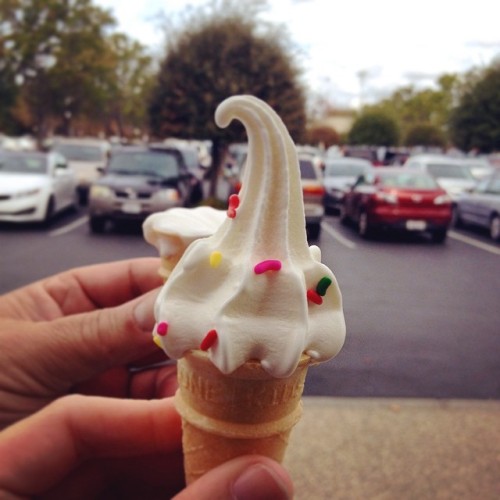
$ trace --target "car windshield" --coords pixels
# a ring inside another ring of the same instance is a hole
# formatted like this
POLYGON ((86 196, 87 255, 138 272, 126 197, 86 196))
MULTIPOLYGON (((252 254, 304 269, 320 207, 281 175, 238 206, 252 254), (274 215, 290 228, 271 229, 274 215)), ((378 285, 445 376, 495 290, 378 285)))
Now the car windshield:
POLYGON ((450 164, 441 163, 437 164, 428 164, 428 170, 431 175, 437 178, 450 178, 469 179, 473 179, 473 176, 465 166, 450 164))
POLYGON ((149 152, 131 152, 114 154, 111 159, 108 170, 111 173, 117 173, 129 175, 147 175, 165 178, 174 178, 179 176, 179 172, 177 160, 173 154, 167 153, 160 153, 151 151, 149 152))
POLYGON ((417 175, 409 173, 395 173, 382 174, 379 178, 380 180, 380 184, 386 187, 391 187, 407 189, 417 189, 428 190, 437 189, 438 185, 432 177, 425 175, 417 175))
POLYGON ((330 164, 327 163, 325 169, 325 176, 330 177, 357 177, 365 171, 366 167, 362 165, 358 165, 338 163, 330 164))
POLYGON ((104 153, 102 149, 97 146, 90 145, 72 144, 68 144, 60 143, 55 145, 53 149, 61 154, 71 161, 93 161, 98 162, 104 160, 104 153))
POLYGON ((47 159, 43 156, 35 154, 7 154, 5 155, 0 155, 0 172, 6 172, 28 174, 32 174, 47 173, 47 159))
POLYGON ((302 159, 299 160, 301 174, 301 178, 304 179, 317 179, 316 171, 315 170, 313 165, 311 161, 302 159))

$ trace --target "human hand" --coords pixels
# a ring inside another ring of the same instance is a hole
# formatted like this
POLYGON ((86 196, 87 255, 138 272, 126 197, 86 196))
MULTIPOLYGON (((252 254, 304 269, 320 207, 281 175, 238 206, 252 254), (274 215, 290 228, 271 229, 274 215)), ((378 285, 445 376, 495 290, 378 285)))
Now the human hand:
POLYGON ((0 429, 35 412, 59 396, 74 392, 122 397, 143 398, 163 397, 174 393, 176 386, 174 365, 155 369, 131 372, 130 366, 142 366, 154 360, 165 360, 165 355, 152 343, 151 332, 154 325, 153 308, 156 292, 151 291, 163 283, 158 275, 159 259, 147 258, 84 267, 62 273, 27 286, 0 297, 0 416, 0 429))
MULTIPOLYGON (((171 398, 153 401, 136 401, 73 395, 61 398, 37 413, 0 432, 0 497, 14 498, 88 499, 170 498, 183 488, 181 444, 181 423, 171 398)), ((293 489, 289 476, 280 465, 269 459, 257 456, 244 456, 228 462, 209 472, 178 494, 175 500, 250 499, 284 499, 292 497, 293 489)))

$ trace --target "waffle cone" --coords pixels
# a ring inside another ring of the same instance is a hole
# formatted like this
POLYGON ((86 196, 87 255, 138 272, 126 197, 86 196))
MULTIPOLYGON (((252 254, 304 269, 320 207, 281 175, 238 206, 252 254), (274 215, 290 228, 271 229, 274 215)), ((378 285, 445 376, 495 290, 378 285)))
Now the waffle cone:
POLYGON ((265 372, 258 361, 249 361, 229 375, 222 374, 203 351, 193 351, 177 362, 179 387, 175 397, 175 405, 182 417, 183 427, 183 446, 186 483, 189 484, 211 469, 237 456, 248 454, 258 454, 267 456, 279 462, 283 460, 291 430, 301 417, 302 412, 301 397, 310 357, 303 356, 295 372, 288 378, 275 378, 265 372))

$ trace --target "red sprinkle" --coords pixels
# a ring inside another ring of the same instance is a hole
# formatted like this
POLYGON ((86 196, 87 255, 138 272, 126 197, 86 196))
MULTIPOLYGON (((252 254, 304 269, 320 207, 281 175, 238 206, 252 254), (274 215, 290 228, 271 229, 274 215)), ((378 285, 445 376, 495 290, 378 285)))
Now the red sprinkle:
POLYGON ((207 351, 209 348, 213 346, 217 339, 218 338, 216 330, 212 329, 207 334, 203 340, 200 345, 200 349, 203 351, 207 351))
POLYGON ((166 322, 160 322, 157 326, 157 334, 161 336, 165 336, 167 334, 168 330, 168 323, 166 322))
POLYGON ((254 270, 255 274, 260 274, 264 273, 268 271, 278 271, 282 268, 282 264, 280 260, 270 259, 271 260, 266 260, 259 263, 255 265, 254 270))
POLYGON ((235 218, 236 216, 236 210, 239 206, 240 200, 238 195, 237 194, 233 194, 229 196, 227 214, 229 218, 235 218))
POLYGON ((237 194, 234 194, 230 195, 228 200, 229 206, 230 207, 235 209, 239 207, 240 200, 238 195, 237 194))
POLYGON ((314 290, 313 289, 309 289, 308 291, 307 289, 307 296, 308 300, 318 305, 321 305, 323 301, 322 297, 314 290))

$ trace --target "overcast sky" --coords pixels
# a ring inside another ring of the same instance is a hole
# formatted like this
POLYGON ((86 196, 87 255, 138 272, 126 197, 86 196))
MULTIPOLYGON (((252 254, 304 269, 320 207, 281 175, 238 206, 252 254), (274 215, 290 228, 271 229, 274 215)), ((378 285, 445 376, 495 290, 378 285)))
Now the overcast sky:
MULTIPOLYGON (((462 73, 473 67, 489 65, 495 55, 500 55, 500 0, 418 0, 343 0, 269 0, 270 11, 265 14, 268 20, 287 25, 293 39, 301 48, 304 55, 301 60, 310 89, 327 94, 337 106, 357 106, 360 101, 369 102, 389 94, 392 90, 410 83, 421 86, 431 86, 438 75, 448 72, 462 73)), ((111 9, 119 23, 118 29, 125 32, 158 53, 163 45, 163 34, 158 25, 158 13, 162 12, 167 17, 188 7, 206 4, 207 0, 142 0, 131 2, 120 0, 94 0, 97 5, 111 9)))

